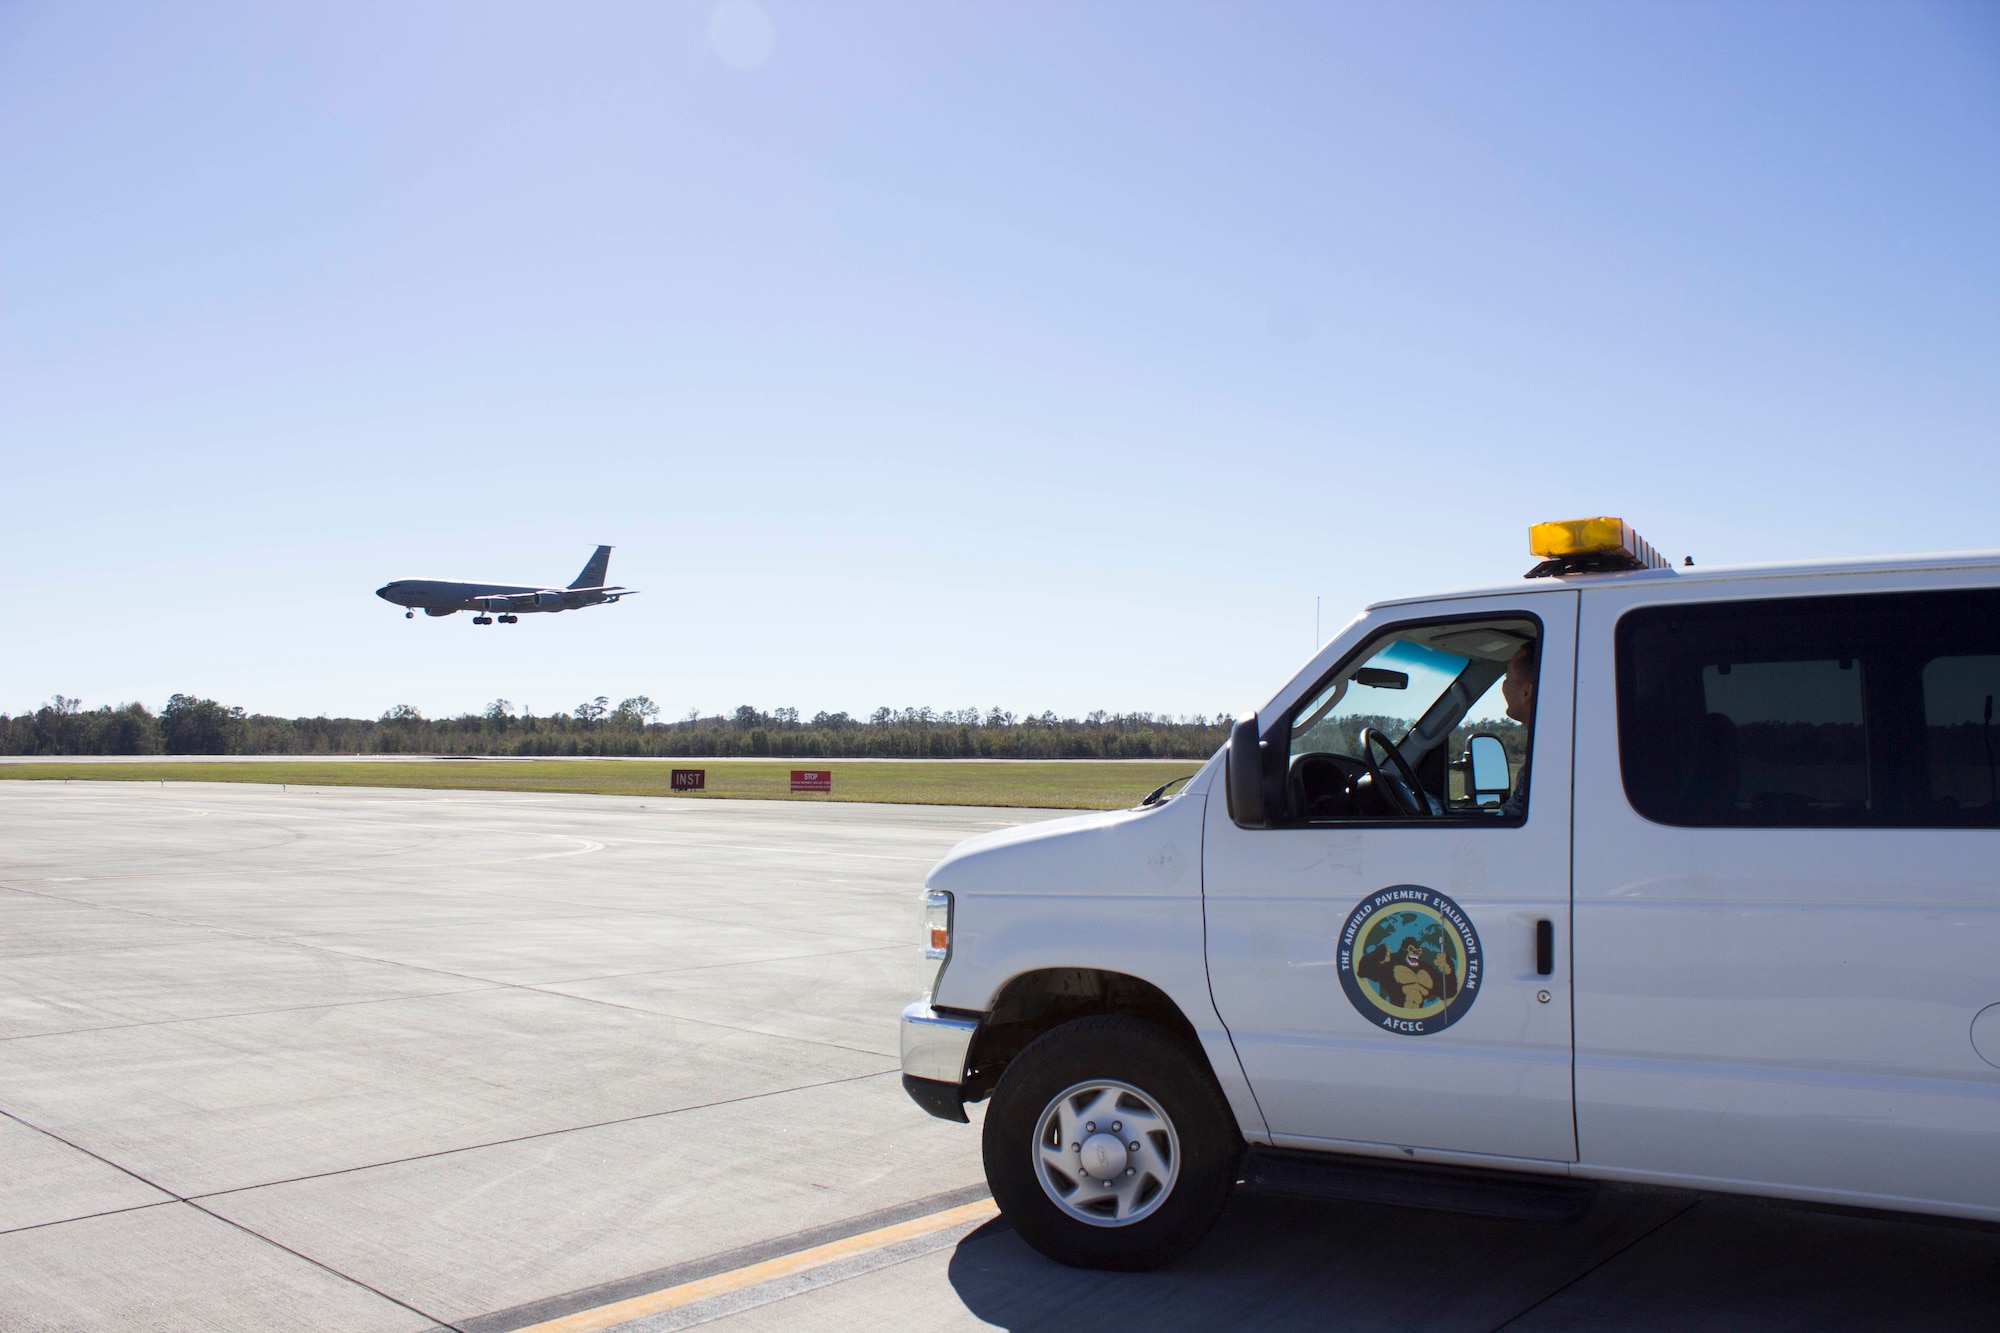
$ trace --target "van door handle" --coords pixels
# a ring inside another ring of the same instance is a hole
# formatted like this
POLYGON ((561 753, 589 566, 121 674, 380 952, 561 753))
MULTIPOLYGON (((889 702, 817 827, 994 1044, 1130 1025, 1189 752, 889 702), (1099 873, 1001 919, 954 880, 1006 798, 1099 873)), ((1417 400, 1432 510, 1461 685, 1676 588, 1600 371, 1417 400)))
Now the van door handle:
POLYGON ((1541 976, 1551 976, 1554 971, 1554 951, 1555 938, 1554 923, 1548 919, 1541 919, 1536 922, 1536 973, 1541 976))

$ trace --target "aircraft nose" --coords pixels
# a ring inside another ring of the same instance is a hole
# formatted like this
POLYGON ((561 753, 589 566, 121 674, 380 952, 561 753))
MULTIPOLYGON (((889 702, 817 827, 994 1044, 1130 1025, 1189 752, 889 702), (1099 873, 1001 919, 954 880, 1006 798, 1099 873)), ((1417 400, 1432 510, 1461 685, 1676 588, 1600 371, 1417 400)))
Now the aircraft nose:
POLYGON ((376 590, 376 595, 386 600, 392 600, 391 595, 391 590, 394 585, 386 585, 376 590))

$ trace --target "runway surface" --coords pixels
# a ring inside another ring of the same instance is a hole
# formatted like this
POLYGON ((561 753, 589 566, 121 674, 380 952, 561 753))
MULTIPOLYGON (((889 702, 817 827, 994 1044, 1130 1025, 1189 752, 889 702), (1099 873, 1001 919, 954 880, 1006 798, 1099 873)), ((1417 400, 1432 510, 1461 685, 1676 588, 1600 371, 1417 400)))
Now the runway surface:
POLYGON ((973 1128, 929 1120, 897 1086, 895 1014, 917 988, 917 895, 924 869, 961 836, 1035 816, 1021 811, 201 785, 6 783, 0 799, 0 1330, 281 1330, 882 1329, 1581 1329, 2000 1327, 2000 1230, 1686 1195, 1609 1190, 1581 1223, 1491 1222, 1398 1208, 1312 1205, 1240 1194, 1211 1238, 1179 1267, 1151 1276, 1078 1273, 1042 1262, 989 1214, 973 1128))

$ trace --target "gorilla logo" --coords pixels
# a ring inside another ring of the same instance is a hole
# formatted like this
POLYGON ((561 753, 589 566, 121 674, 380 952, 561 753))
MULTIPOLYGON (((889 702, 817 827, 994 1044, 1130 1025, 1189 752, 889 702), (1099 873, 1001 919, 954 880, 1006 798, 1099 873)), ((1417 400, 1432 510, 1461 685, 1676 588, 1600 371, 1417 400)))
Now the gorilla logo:
POLYGON ((1469 1010, 1477 993, 1483 961, 1476 930, 1462 909, 1447 896, 1419 886, 1405 885, 1387 888, 1358 904, 1341 929, 1337 963, 1344 992, 1357 1011, 1374 1025, 1399 1034, 1426 1035, 1448 1027, 1469 1010))

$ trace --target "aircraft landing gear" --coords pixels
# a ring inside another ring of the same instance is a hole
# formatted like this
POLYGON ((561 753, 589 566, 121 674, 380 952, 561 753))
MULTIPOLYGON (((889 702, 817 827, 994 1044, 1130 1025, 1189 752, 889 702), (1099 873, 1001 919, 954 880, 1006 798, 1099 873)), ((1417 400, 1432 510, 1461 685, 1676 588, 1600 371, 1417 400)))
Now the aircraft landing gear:
POLYGON ((506 624, 511 624, 518 623, 518 616, 514 614, 503 614, 498 617, 499 623, 506 624))
POLYGON ((405 616, 407 620, 414 617, 414 610, 406 610, 405 616))
POLYGON ((475 615, 472 619, 472 623, 476 625, 488 625, 493 623, 493 619, 489 616, 475 615))

